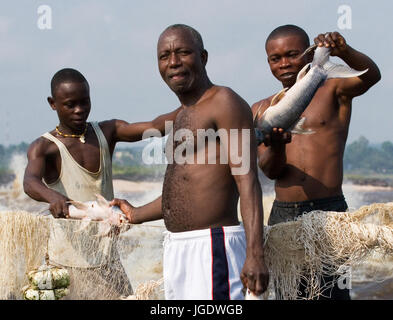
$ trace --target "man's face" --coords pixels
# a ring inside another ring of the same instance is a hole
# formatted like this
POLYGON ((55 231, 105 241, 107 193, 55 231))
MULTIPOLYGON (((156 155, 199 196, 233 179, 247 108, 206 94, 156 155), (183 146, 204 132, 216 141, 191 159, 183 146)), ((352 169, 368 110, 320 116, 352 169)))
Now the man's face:
POLYGON ((194 89, 200 84, 200 80, 205 71, 205 67, 207 60, 207 56, 205 51, 201 52, 200 48, 195 44, 191 36, 187 30, 177 29, 173 29, 165 32, 159 39, 157 48, 158 64, 159 70, 163 80, 167 83, 171 90, 178 94, 186 93, 194 89))
POLYGON ((308 63, 310 58, 307 54, 299 60, 299 56, 307 49, 301 37, 296 35, 291 35, 280 38, 269 40, 266 46, 266 50, 268 58, 268 62, 272 73, 283 85, 285 87, 290 87, 295 84, 298 72, 308 63))
POLYGON ((54 93, 54 97, 47 99, 53 110, 56 110, 61 124, 71 129, 79 131, 84 129, 90 112, 91 107, 89 91, 89 85, 85 82, 66 82, 59 85, 54 93))

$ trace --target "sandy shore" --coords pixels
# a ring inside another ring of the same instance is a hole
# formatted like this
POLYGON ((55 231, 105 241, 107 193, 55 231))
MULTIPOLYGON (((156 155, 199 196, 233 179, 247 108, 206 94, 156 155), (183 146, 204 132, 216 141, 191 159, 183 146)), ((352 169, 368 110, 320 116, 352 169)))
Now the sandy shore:
POLYGON ((348 187, 352 188, 357 191, 365 192, 382 191, 393 191, 393 187, 374 186, 370 185, 363 185, 351 184, 345 183, 344 185, 343 183, 343 188, 348 187))

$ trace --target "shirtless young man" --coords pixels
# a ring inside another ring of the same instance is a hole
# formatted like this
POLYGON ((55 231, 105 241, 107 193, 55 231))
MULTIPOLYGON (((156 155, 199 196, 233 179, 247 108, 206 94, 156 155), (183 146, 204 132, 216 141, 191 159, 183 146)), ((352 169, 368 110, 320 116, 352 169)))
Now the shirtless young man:
MULTIPOLYGON (((116 143, 120 141, 140 141, 145 130, 153 128, 164 132, 165 120, 173 121, 178 110, 161 116, 150 122, 130 123, 120 120, 111 120, 100 122, 87 122, 91 107, 88 81, 81 73, 73 69, 62 69, 53 76, 51 83, 51 96, 48 101, 52 109, 56 111, 59 119, 59 124, 55 130, 45 134, 34 141, 28 149, 28 163, 25 171, 24 182, 24 191, 32 198, 38 201, 46 202, 50 204, 49 210, 55 218, 64 218, 68 216, 68 200, 87 201, 95 200, 95 194, 102 194, 108 201, 113 199, 112 168, 111 160, 116 143)), ((132 290, 113 244, 114 259, 108 267, 109 273, 103 274, 101 278, 104 287, 106 278, 118 277, 120 286, 126 290, 117 290, 119 295, 130 295, 132 290)), ((57 257, 53 254, 54 263, 66 265, 62 257, 57 257)), ((93 292, 87 291, 78 298, 85 299, 92 298, 93 292)), ((81 269, 81 274, 88 274, 88 270, 81 269)), ((103 295, 94 298, 107 298, 103 295)), ((109 290, 117 288, 106 288, 109 290)))
MULTIPOLYGON (((378 67, 369 57, 357 51, 347 44, 344 38, 337 32, 321 34, 314 39, 316 45, 332 48, 331 55, 339 57, 351 67, 357 70, 369 70, 359 77, 343 79, 329 79, 317 90, 311 102, 302 115, 306 118, 304 127, 315 132, 309 135, 292 135, 280 128, 274 128, 266 142, 258 146, 258 164, 268 178, 275 180, 275 190, 276 196, 269 219, 269 225, 292 220, 305 212, 309 212, 313 210, 334 211, 344 211, 348 208, 344 198, 342 189, 343 173, 343 156, 349 127, 353 98, 362 94, 379 81, 381 76, 378 67)), ((269 66, 274 77, 282 83, 283 87, 290 87, 295 84, 297 74, 307 63, 312 61, 312 55, 298 57, 309 47, 309 38, 303 29, 292 25, 284 25, 273 30, 267 39, 265 45, 269 66)), ((269 107, 273 96, 255 103, 252 107, 253 114, 260 116, 269 107)), ((349 290, 339 290, 336 285, 331 292, 331 299, 349 299, 349 290)), ((329 296, 330 291, 323 294, 329 296)))
MULTIPOLYGON (((242 153, 241 164, 234 162, 230 155, 233 150, 229 150, 221 137, 192 149, 191 162, 180 164, 175 160, 168 164, 164 181, 162 197, 142 207, 134 208, 127 201, 116 199, 111 204, 119 206, 133 224, 163 218, 169 232, 164 241, 164 282, 166 299, 243 299, 242 288, 247 287, 257 295, 266 290, 268 282, 268 272, 264 262, 263 243, 263 212, 261 204, 261 189, 257 178, 256 145, 250 108, 244 100, 229 88, 211 84, 205 68, 208 56, 199 33, 191 27, 183 25, 174 25, 169 27, 160 35, 157 49, 159 70, 163 79, 179 99, 182 105, 174 123, 174 137, 182 130, 190 130, 192 146, 197 146, 197 129, 219 131, 228 134, 231 128, 238 132, 241 128, 250 133, 250 142, 242 153), (192 161, 201 156, 205 160, 209 157, 208 144, 213 143, 213 147, 216 151, 215 163, 203 164, 192 161), (246 160, 243 156, 249 151, 249 170, 238 175, 233 174, 246 160), (239 196, 244 227, 238 223, 237 205, 239 196), (225 152, 229 159, 228 163, 220 163, 220 154, 225 152), (224 149, 219 148, 224 144, 224 149)), ((232 148, 231 141, 241 146, 243 137, 240 133, 238 142, 230 139, 228 143, 232 148)), ((175 150, 183 143, 175 139, 173 146, 175 150)))

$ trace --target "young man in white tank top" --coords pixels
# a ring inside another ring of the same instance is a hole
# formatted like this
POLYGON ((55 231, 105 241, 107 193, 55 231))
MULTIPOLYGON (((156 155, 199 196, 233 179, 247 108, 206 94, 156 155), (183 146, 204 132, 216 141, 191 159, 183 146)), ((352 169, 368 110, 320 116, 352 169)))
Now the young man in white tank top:
MULTIPOLYGON (((153 128, 159 130, 163 133, 165 129, 165 121, 173 121, 179 109, 167 114, 160 116, 149 122, 129 123, 125 121, 113 119, 96 123, 87 121, 91 107, 88 81, 81 73, 73 69, 62 69, 53 76, 51 83, 51 97, 47 98, 52 109, 57 112, 59 123, 55 129, 42 135, 31 144, 28 151, 28 162, 24 178, 24 187, 25 193, 35 200, 49 203, 49 209, 54 218, 68 218, 68 200, 84 201, 95 200, 95 194, 99 193, 109 200, 113 200, 112 167, 111 160, 116 143, 121 141, 130 142, 141 140, 145 130, 153 128)), ((124 281, 129 281, 118 259, 115 263, 120 271, 111 275, 120 277, 124 281)), ((132 293, 131 285, 125 290, 118 295, 128 295, 132 293)), ((62 265, 60 257, 57 262, 62 265)))

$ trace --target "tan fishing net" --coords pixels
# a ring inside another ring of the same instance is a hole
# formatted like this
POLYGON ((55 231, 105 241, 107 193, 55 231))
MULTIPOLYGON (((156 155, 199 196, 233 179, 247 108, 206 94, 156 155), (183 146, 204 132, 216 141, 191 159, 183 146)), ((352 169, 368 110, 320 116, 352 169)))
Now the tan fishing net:
POLYGON ((309 213, 292 222, 282 223, 265 228, 265 253, 271 280, 271 292, 275 283, 283 299, 296 299, 298 295, 298 288, 302 278, 306 288, 307 294, 306 299, 311 299, 319 296, 324 289, 331 287, 332 283, 321 283, 321 275, 338 275, 344 287, 349 275, 347 271, 353 266, 365 259, 375 251, 390 259, 393 253, 393 203, 386 204, 375 204, 361 207, 358 211, 345 213, 314 211, 309 213))
MULTIPOLYGON (((91 222, 86 229, 79 231, 82 222, 41 216, 24 211, 0 212, 0 294, 0 299, 22 299, 22 289, 28 282, 27 273, 43 264, 48 252, 50 264, 68 268, 71 280, 70 292, 64 299, 163 299, 162 260, 162 244, 164 227, 143 225, 134 226, 119 237, 113 234, 106 237, 96 237, 98 222, 91 222), (130 281, 135 291, 131 291, 130 281)), ((274 292, 273 283, 278 287, 283 299, 297 299, 299 282, 302 278, 307 288, 307 298, 313 298, 319 295, 324 288, 333 284, 321 284, 320 275, 339 274, 348 267, 356 265, 375 251, 391 259, 393 252, 393 203, 365 206, 354 212, 337 213, 315 211, 304 215, 296 221, 278 224, 271 227, 265 227, 265 255, 270 274, 270 292, 274 292)))
POLYGON ((28 284, 27 273, 45 263, 46 253, 49 258, 48 263, 54 266, 65 267, 69 272, 71 281, 69 294, 64 299, 115 299, 132 294, 132 288, 122 264, 117 248, 118 237, 113 234, 103 237, 97 237, 98 229, 98 222, 92 222, 83 230, 79 230, 82 222, 75 220, 57 219, 47 216, 42 216, 22 211, 0 212, 0 258, 4 263, 0 264, 0 299, 21 299, 22 295, 21 288, 28 284))

